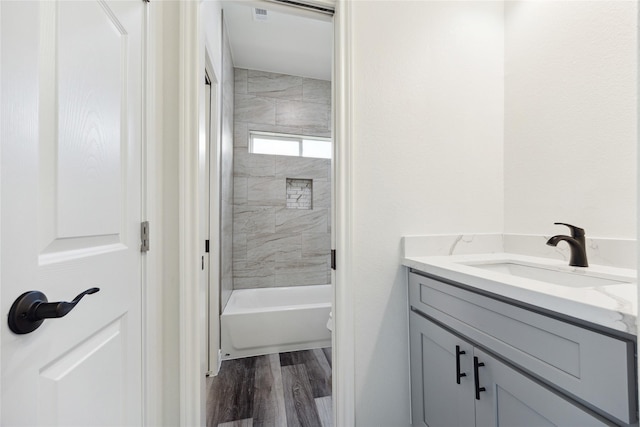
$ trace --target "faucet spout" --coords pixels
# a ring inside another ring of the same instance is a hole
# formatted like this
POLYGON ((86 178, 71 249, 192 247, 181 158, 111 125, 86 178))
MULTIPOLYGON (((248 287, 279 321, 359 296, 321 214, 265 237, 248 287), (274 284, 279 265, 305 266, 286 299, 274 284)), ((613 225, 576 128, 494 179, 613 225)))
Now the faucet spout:
POLYGON ((558 242, 565 241, 569 244, 571 251, 571 255, 569 263, 570 266, 584 267, 588 267, 584 235, 580 237, 574 237, 562 235, 556 235, 549 239, 546 244, 550 246, 557 246, 558 242))

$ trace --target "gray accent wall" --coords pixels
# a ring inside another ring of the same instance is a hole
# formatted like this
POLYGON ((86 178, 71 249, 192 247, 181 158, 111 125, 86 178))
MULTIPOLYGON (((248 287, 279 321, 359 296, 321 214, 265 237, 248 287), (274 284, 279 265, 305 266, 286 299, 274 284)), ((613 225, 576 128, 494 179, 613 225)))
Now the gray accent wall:
POLYGON ((220 190, 221 197, 220 212, 221 242, 220 265, 221 286, 220 313, 224 309, 230 297, 233 287, 232 260, 233 246, 233 202, 234 198, 233 167, 233 130, 234 108, 234 70, 233 63, 226 25, 223 19, 222 38, 222 82, 221 139, 220 190))
POLYGON ((330 284, 330 241, 331 161, 322 159, 254 154, 248 152, 249 130, 326 137, 331 137, 331 83, 327 81, 235 68, 234 139, 233 248, 233 289, 330 284), (312 180, 312 209, 287 209, 286 178, 312 180))

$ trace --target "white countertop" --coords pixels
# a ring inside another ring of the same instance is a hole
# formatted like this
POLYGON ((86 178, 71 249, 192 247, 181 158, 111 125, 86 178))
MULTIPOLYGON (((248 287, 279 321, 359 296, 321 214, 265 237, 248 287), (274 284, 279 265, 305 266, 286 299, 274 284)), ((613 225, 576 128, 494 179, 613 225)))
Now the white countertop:
POLYGON ((587 268, 569 267, 566 261, 507 253, 490 253, 486 254, 473 254, 438 256, 407 256, 402 260, 402 265, 436 276, 476 288, 480 291, 493 294, 515 300, 610 329, 637 335, 636 323, 638 308, 636 270, 596 265, 591 265, 587 268), (544 265, 556 270, 607 278, 614 278, 628 282, 603 286, 583 287, 576 287, 557 285, 503 273, 481 269, 466 264, 506 261, 524 264, 544 265))

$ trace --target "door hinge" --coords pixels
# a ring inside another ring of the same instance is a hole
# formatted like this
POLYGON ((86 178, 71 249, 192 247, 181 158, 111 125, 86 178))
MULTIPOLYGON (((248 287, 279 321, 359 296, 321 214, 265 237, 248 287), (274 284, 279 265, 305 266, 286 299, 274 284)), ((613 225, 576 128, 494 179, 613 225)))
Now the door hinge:
POLYGON ((210 244, 208 239, 206 240, 205 241, 205 253, 209 253, 210 251, 210 244))
POLYGON ((149 221, 145 221, 141 223, 141 249, 140 247, 141 252, 145 253, 149 251, 149 221))
POLYGON ((333 249, 331 251, 331 269, 336 270, 336 251, 337 250, 333 249))

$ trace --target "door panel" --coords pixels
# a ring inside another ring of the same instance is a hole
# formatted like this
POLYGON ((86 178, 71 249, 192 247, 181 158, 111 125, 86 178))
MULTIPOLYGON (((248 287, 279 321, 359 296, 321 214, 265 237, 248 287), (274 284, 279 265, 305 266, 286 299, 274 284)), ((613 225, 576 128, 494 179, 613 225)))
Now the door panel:
POLYGON ((141 216, 142 69, 145 2, 137 1, 92 1, 0 2, 2 156, 1 161, 2 238, 0 264, 3 323, 1 327, 1 426, 57 426, 138 426, 142 424, 141 339, 141 261, 139 231, 141 216), (68 301, 89 287, 100 287, 100 292, 87 296, 64 318, 46 320, 39 329, 27 335, 16 335, 8 329, 5 318, 14 300, 25 291, 40 290, 52 301, 68 301))
POLYGON ((472 346, 426 319, 411 311, 410 316, 411 340, 411 353, 412 421, 414 426, 445 427, 468 427, 475 423, 474 413, 471 362, 472 346), (458 356, 460 360, 460 373, 465 375, 460 378, 460 384, 457 383, 456 346, 465 353, 458 356))
POLYGON ((125 393, 123 378, 126 373, 124 329, 126 321, 121 318, 106 327, 58 358, 40 371, 39 398, 44 404, 40 406, 40 419, 49 421, 54 425, 82 426, 93 425, 118 426, 126 423, 120 398, 125 393), (86 378, 100 378, 90 387, 86 388, 86 378))
POLYGON ((607 424, 569 401, 564 399, 531 379, 478 349, 474 348, 473 353, 484 366, 478 367, 479 379, 479 386, 487 389, 480 393, 480 399, 475 401, 477 427, 511 426, 515 427, 548 426, 603 426, 607 424))
POLYGON ((39 215, 41 251, 40 264, 46 264, 123 248, 122 222, 126 213, 126 202, 123 197, 127 166, 126 148, 128 144, 126 91, 128 86, 137 83, 126 78, 128 35, 117 17, 107 4, 92 2, 78 2, 44 3, 40 12, 41 30, 39 56, 40 76, 43 83, 39 86, 40 112, 40 152, 39 171, 41 188, 47 191, 40 191, 39 215))
POLYGON ((92 1, 88 2, 62 2, 57 5, 57 50, 58 94, 57 183, 57 238, 78 238, 88 236, 116 235, 121 231, 121 172, 127 169, 122 163, 126 158, 121 151, 121 145, 126 146, 126 105, 122 102, 126 95, 127 77, 122 71, 127 69, 127 35, 122 23, 107 4, 92 1))

